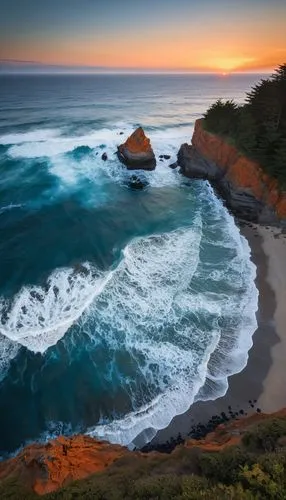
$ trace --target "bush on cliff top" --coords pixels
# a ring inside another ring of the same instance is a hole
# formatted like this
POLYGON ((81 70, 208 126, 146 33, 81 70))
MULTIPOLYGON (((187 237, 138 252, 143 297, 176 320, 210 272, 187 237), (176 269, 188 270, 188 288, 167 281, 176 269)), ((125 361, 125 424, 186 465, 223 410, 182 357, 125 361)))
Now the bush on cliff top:
POLYGON ((222 135, 232 142, 245 154, 260 163, 267 173, 275 177, 284 190, 286 186, 286 64, 282 64, 270 78, 261 80, 246 96, 246 103, 240 107, 232 101, 223 102, 220 98, 208 109, 204 116, 204 126, 208 131, 222 135))
POLYGON ((219 452, 204 452, 199 448, 178 447, 172 454, 163 454, 129 455, 121 458, 103 472, 72 483, 53 493, 39 497, 33 493, 23 489, 16 480, 11 479, 0 482, 0 498, 4 500, 35 500, 41 498, 45 500, 70 500, 74 499, 97 500, 256 500, 285 500, 286 496, 286 418, 274 418, 254 426, 244 434, 241 445, 227 448, 219 452))

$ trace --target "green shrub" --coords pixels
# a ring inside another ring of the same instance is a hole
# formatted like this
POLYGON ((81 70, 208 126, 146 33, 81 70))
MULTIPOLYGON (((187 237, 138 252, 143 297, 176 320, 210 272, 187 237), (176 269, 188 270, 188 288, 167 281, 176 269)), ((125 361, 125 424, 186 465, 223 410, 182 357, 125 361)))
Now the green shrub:
POLYGON ((211 453, 203 453, 200 458, 200 462, 201 474, 210 479, 227 484, 233 484, 239 480, 241 467, 247 464, 252 464, 253 460, 249 454, 239 447, 229 447, 222 451, 211 453))
MULTIPOLYGON (((90 476, 82 480, 76 481, 53 493, 39 497, 46 500, 209 500, 286 500, 286 418, 274 418, 255 425, 244 435, 241 445, 227 448, 219 452, 204 452, 197 448, 178 447, 172 454, 130 454, 118 460, 104 471, 90 476)), ((4 500, 35 500, 40 498, 33 493, 23 489, 16 479, 0 481, 0 498, 4 500)))
POLYGON ((245 433, 242 439, 242 443, 247 449, 255 451, 273 451, 276 449, 278 440, 286 435, 286 419, 280 418, 276 418, 274 419, 268 420, 259 424, 255 425, 252 429, 245 433))

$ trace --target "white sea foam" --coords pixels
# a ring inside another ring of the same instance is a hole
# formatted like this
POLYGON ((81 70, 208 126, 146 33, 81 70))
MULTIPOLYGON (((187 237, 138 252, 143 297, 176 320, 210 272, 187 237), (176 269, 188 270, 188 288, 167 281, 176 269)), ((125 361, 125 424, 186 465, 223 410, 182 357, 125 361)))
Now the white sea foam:
POLYGON ((26 137, 29 134, 22 134, 25 136, 26 140, 21 140, 21 134, 18 134, 18 140, 9 149, 9 155, 14 158, 25 158, 54 157, 60 154, 68 153, 81 146, 87 146, 91 148, 96 148, 102 145, 106 145, 106 150, 112 152, 116 151, 116 145, 120 144, 122 136, 118 136, 117 132, 107 128, 103 128, 86 135, 74 137, 70 137, 62 136, 60 129, 57 134, 54 132, 43 139, 44 133, 38 132, 40 139, 37 139, 37 136, 33 137, 32 131, 30 142, 26 137))
POLYGON ((15 204, 11 203, 11 204, 4 206, 0 207, 0 214, 7 211, 17 208, 21 208, 25 205, 19 204, 15 204))
MULTIPOLYGON (((103 128, 82 136, 71 137, 63 136, 60 130, 37 130, 21 134, 11 134, 0 137, 0 144, 7 145, 12 145, 9 149, 9 155, 14 158, 27 158, 52 157, 72 151, 76 148, 82 146, 87 146, 91 148, 97 148, 105 144, 105 150, 111 155, 117 150, 117 146, 126 140, 134 129, 130 126, 125 127, 123 135, 118 134, 123 128, 103 128)), ((186 131, 185 127, 179 126, 176 128, 167 128, 163 130, 152 130, 148 132, 155 154, 170 154, 175 162, 176 155, 178 148, 182 142, 190 142, 191 130, 186 131)))
POLYGON ((10 304, 4 300, 0 304, 1 320, 0 333, 9 339, 25 346, 30 350, 36 352, 44 352, 62 338, 71 325, 77 320, 94 299, 102 290, 113 273, 103 273, 93 268, 87 263, 79 269, 58 269, 48 279, 45 287, 37 286, 23 287, 10 304))
MULTIPOLYGON (((219 215, 226 224, 225 238, 229 246, 235 249, 235 256, 228 262, 222 262, 222 269, 217 273, 229 287, 229 294, 210 293, 205 289, 204 293, 194 294, 187 288, 181 290, 176 294, 171 308, 166 308, 173 320, 183 316, 188 317, 188 313, 212 314, 214 318, 212 332, 196 331, 188 322, 184 329, 179 325, 180 336, 185 335, 193 340, 193 349, 179 349, 165 343, 148 344, 140 347, 141 352, 145 351, 147 359, 163 368, 163 373, 169 374, 173 382, 150 404, 143 407, 119 420, 90 429, 89 434, 118 443, 130 445, 142 431, 148 430, 146 437, 151 440, 158 430, 167 426, 175 415, 185 412, 195 400, 216 399, 227 391, 227 377, 242 370, 247 362, 248 352, 252 344, 252 336, 257 326, 255 313, 257 309, 258 293, 254 283, 256 268, 250 260, 250 251, 247 241, 240 234, 232 218, 222 206, 211 191, 210 196, 214 205, 214 219, 219 215), (226 320, 226 327, 218 325, 218 317, 226 320), (215 353, 220 357, 216 364, 211 360, 215 353), (196 361, 196 352, 200 353, 196 361)), ((152 310, 147 312, 145 321, 148 323, 149 312, 153 322, 152 310)), ((187 284, 188 276, 179 282, 187 284)), ((197 276, 202 272, 195 266, 197 276)), ((168 268, 172 270, 172 264, 168 260, 168 268)), ((134 333, 130 337, 134 343, 134 333)), ((164 296, 163 302, 169 303, 164 296)), ((123 327, 128 331, 128 324, 123 327)), ((135 303, 131 302, 134 308, 135 303)))
MULTIPOLYGON (((46 166, 50 173, 58 179, 59 183, 54 189, 52 199, 65 193, 84 189, 85 193, 82 199, 85 204, 97 205, 109 201, 107 185, 111 183, 127 184, 128 171, 118 160, 116 153, 118 145, 126 140, 134 129, 129 123, 124 126, 117 126, 111 129, 103 128, 82 136, 75 137, 62 135, 60 130, 42 130, 21 134, 17 134, 1 137, 2 142, 6 144, 12 144, 8 151, 9 156, 16 159, 27 159, 48 158, 46 166), (79 159, 67 153, 72 153, 76 148, 87 145, 92 151, 79 159), (86 196, 86 182, 94 183, 95 189, 90 191, 89 196, 86 196), (103 162, 101 157, 103 150, 108 154, 108 160, 103 162)), ((159 187, 177 185, 181 182, 181 177, 177 172, 170 169, 169 164, 175 162, 178 149, 181 143, 189 140, 189 136, 186 132, 186 127, 179 127, 162 130, 152 130, 148 133, 155 153, 157 157, 157 168, 151 172, 133 171, 132 174, 143 176, 151 187, 159 187), (169 155, 171 159, 160 161, 159 155, 169 155)), ((44 202, 42 196, 40 203, 44 202)))
POLYGON ((59 129, 43 129, 41 130, 37 129, 29 132, 10 134, 0 136, 0 145, 12 145, 28 143, 45 142, 49 140, 57 137, 59 133, 59 129))
POLYGON ((147 435, 150 440, 158 430, 167 426, 173 417, 187 410, 194 400, 215 398, 227 389, 227 376, 241 370, 246 363, 252 335, 256 327, 255 311, 257 307, 257 291, 254 284, 255 268, 249 259, 250 253, 246 240, 241 236, 232 219, 218 201, 214 199, 213 218, 221 217, 226 226, 225 239, 235 250, 234 256, 217 269, 215 281, 223 280, 230 290, 225 294, 208 291, 207 283, 203 293, 192 289, 193 276, 204 280, 206 270, 200 264, 200 249, 202 233, 202 223, 199 215, 191 228, 177 230, 170 233, 135 239, 125 248, 122 259, 116 269, 108 273, 102 273, 86 263, 80 270, 63 269, 54 272, 45 288, 35 287, 23 288, 10 306, 2 305, 6 321, 1 327, 2 335, 35 351, 43 352, 62 337, 73 322, 81 316, 80 325, 91 337, 104 336, 114 350, 123 346, 131 353, 137 352, 144 357, 145 364, 138 366, 144 378, 158 387, 158 395, 132 413, 121 419, 89 429, 89 434, 123 444, 131 444, 141 432, 148 429, 147 435), (194 326, 190 320, 191 314, 212 317, 211 332, 194 326), (221 366, 211 366, 212 354, 221 349, 221 366), (226 332, 219 326, 218 318, 224 318, 230 330, 226 332), (210 392, 208 380, 214 382, 214 392, 210 392), (173 331, 171 338, 165 336, 164 331, 173 331), (154 366, 158 366, 156 372, 151 371, 154 366))
MULTIPOLYGON (((121 262, 112 272, 104 273, 85 263, 82 270, 64 269, 55 271, 49 279, 46 287, 33 286, 23 288, 10 304, 2 304, 3 315, 0 331, 7 346, 8 358, 17 354, 20 343, 35 352, 43 352, 64 336, 71 325, 76 321, 92 339, 101 334, 114 349, 123 346, 132 356, 135 351, 143 356, 145 364, 138 366, 143 378, 157 386, 159 392, 153 399, 121 419, 89 429, 89 433, 114 442, 130 445, 142 431, 147 430, 148 439, 152 438, 157 430, 167 426, 173 417, 187 410, 194 400, 216 398, 227 390, 227 376, 241 370, 246 364, 253 333, 256 328, 257 291, 254 283, 255 267, 250 260, 250 249, 245 239, 240 235, 232 217, 228 214, 209 186, 200 194, 211 207, 214 231, 202 239, 203 222, 197 217, 192 227, 165 234, 135 239, 125 248, 121 262), (206 262, 200 267, 200 246, 205 244, 235 251, 233 257, 214 266, 206 262), (210 331, 195 327, 191 315, 209 318, 210 331), (193 277, 203 282, 202 291, 192 289, 193 277), (223 228, 219 239, 216 233, 218 225, 223 228), (221 283, 226 287, 227 293, 220 292, 221 283), (172 331, 172 336, 168 339, 164 333, 172 331), (152 365, 157 367, 157 373, 152 372, 152 365)), ((49 171, 68 189, 76 187, 84 177, 96 184, 106 182, 123 182, 126 171, 113 154, 118 144, 126 139, 132 130, 121 126, 117 129, 105 129, 77 138, 60 136, 60 132, 40 131, 38 136, 18 134, 8 152, 14 158, 49 156, 49 171), (64 155, 79 146, 89 146, 99 153, 78 161, 64 155), (100 156, 101 144, 105 144, 109 160, 102 163, 100 156), (119 130, 124 130, 124 134, 119 136, 119 130)), ((175 185, 181 181, 179 175, 167 166, 176 159, 177 146, 190 139, 183 128, 161 131, 151 131, 149 135, 156 154, 169 154, 170 160, 158 163, 156 171, 143 173, 151 186, 175 185)), ((6 137, 7 145, 12 138, 6 137)))
POLYGON ((3 335, 0 334, 0 382, 4 379, 9 368, 10 364, 10 363, 17 355, 21 346, 17 343, 12 341, 3 335))

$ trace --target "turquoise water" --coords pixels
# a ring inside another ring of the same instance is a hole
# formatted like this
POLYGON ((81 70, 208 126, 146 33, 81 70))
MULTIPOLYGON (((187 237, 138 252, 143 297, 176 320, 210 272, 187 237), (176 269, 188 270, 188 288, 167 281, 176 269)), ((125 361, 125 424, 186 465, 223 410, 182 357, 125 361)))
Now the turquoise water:
POLYGON ((0 277, 0 447, 2 453, 11 452, 28 441, 61 433, 86 432, 112 441, 130 445, 141 432, 147 442, 176 415, 186 411, 195 399, 215 399, 227 390, 227 376, 243 369, 256 325, 257 291, 254 284, 255 272, 247 242, 240 234, 233 220, 206 182, 188 180, 167 166, 174 160, 181 142, 190 142, 194 122, 214 99, 221 96, 240 100, 257 78, 253 75, 224 78, 213 76, 103 75, 43 76, 0 76, 1 107, 0 112, 0 277), (172 159, 158 162, 155 172, 138 172, 148 184, 144 191, 132 191, 128 184, 130 173, 119 163, 115 154, 116 148, 140 123, 150 137, 156 156, 167 153, 172 159), (104 150, 108 155, 107 163, 100 160, 104 150))

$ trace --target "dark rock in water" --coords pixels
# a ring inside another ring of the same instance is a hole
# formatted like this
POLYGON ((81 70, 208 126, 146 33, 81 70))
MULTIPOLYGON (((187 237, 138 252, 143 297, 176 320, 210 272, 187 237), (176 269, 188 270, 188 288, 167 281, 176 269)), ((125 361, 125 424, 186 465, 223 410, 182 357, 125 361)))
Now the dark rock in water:
POLYGON ((146 136, 142 127, 138 127, 132 134, 125 143, 120 145, 117 152, 119 160, 126 165, 128 169, 136 169, 151 170, 155 169, 156 165, 156 161, 154 153, 149 140, 146 136))
POLYGON ((123 135, 125 133, 121 131, 119 134, 119 135, 123 135))
POLYGON ((168 160, 172 157, 169 155, 163 155, 163 158, 166 160, 168 160))
POLYGON ((143 179, 136 175, 132 175, 129 180, 128 184, 130 188, 137 190, 140 190, 145 188, 148 184, 147 180, 143 179))
POLYGON ((105 152, 104 152, 101 157, 102 160, 105 161, 108 159, 107 153, 105 152))
POLYGON ((160 163, 161 162, 165 161, 163 159, 159 159, 160 163))
POLYGON ((175 162, 171 164, 170 163, 169 168, 174 169, 176 169, 178 166, 178 162, 175 162))
POLYGON ((189 145, 186 143, 180 147, 178 154, 178 164, 181 168, 180 172, 187 177, 199 179, 205 179, 211 181, 218 181, 222 177, 223 173, 222 171, 215 163, 205 159, 198 153, 194 147, 189 145))
POLYGON ((159 159, 163 159, 164 155, 160 154, 162 155, 159 155, 159 159))

